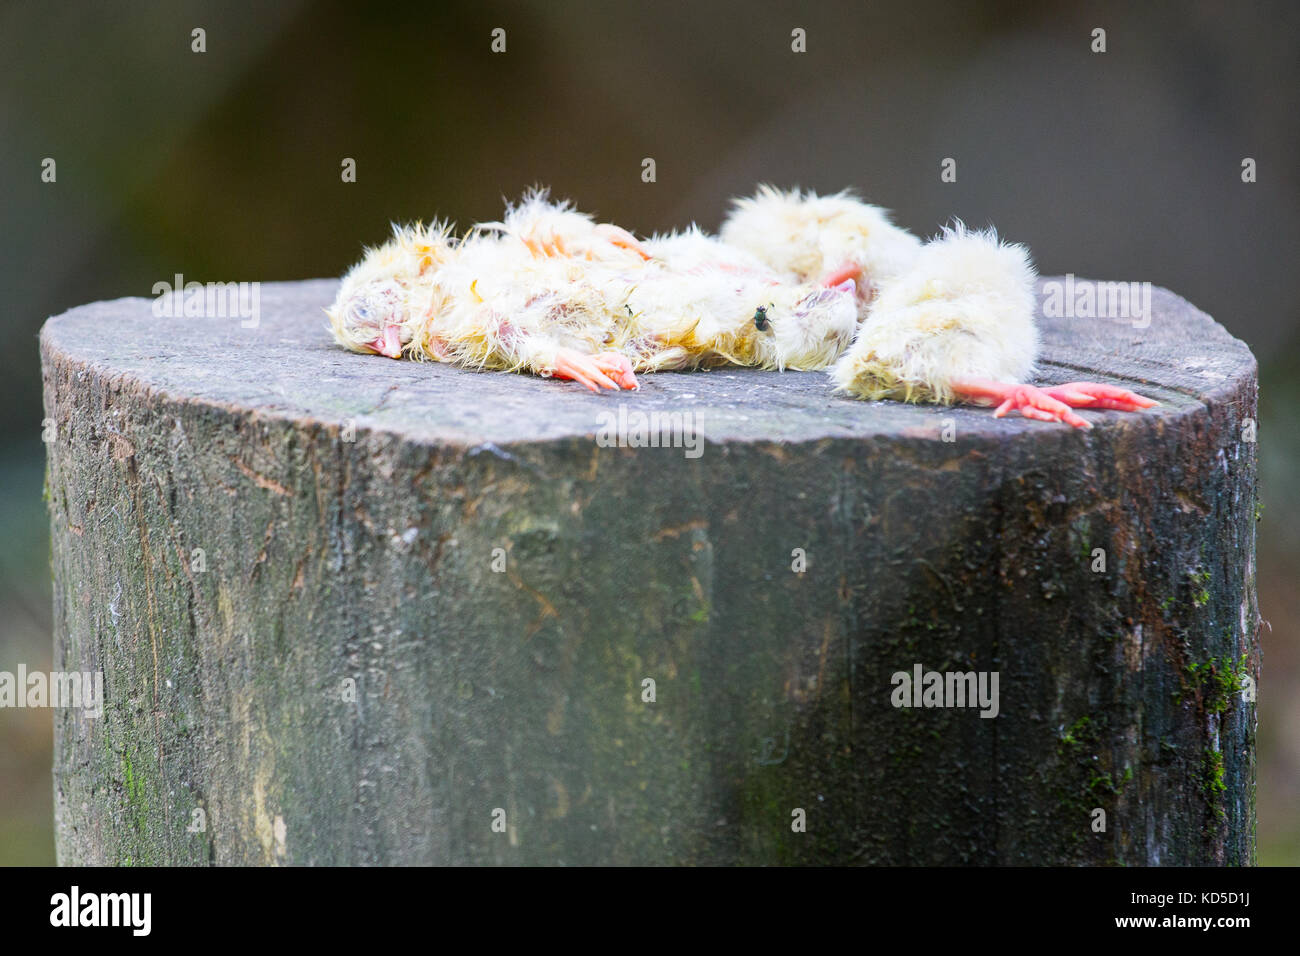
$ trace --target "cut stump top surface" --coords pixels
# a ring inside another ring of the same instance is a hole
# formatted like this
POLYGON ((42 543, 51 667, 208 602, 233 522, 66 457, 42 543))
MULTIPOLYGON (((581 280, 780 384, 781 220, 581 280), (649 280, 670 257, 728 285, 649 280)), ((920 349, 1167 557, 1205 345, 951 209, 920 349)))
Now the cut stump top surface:
MULTIPOLYGON (((256 414, 395 432, 410 440, 442 444, 497 445, 595 434, 622 403, 630 410, 692 412, 698 431, 708 440, 806 441, 827 438, 887 437, 932 439, 944 418, 954 417, 962 434, 993 439, 1068 426, 1027 421, 1015 415, 995 420, 987 410, 862 401, 834 394, 823 372, 774 372, 737 368, 642 375, 640 391, 593 395, 580 385, 519 374, 469 371, 432 362, 399 361, 347 352, 333 342, 322 309, 332 302, 339 282, 324 279, 261 284, 257 327, 245 328, 238 317, 156 317, 153 299, 137 297, 85 304, 48 320, 42 332, 42 345, 63 358, 175 400, 211 403, 256 414)), ((1175 416, 1231 397, 1257 369, 1248 347, 1191 304, 1163 288, 1152 289, 1149 325, 1132 319, 1044 317, 1044 283, 1065 281, 1048 276, 1039 282, 1038 319, 1043 344, 1036 382, 1048 384, 1087 379, 1124 385, 1162 402, 1143 416, 1175 416)), ((1122 412, 1081 412, 1096 425, 1124 428, 1122 412)), ((1091 280, 1073 280, 1076 291, 1091 280)))

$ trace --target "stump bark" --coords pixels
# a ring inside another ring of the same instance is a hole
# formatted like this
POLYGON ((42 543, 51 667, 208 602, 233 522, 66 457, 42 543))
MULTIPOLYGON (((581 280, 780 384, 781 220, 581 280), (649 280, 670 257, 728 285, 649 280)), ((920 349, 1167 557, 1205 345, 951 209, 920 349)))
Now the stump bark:
POLYGON ((331 343, 321 311, 337 285, 327 280, 263 285, 256 329, 229 318, 156 318, 143 298, 89 304, 49 320, 42 331, 55 613, 55 669, 104 672, 104 716, 55 710, 57 850, 61 864, 756 863, 1021 864, 1245 864, 1254 862, 1255 705, 1242 677, 1257 679, 1255 362, 1246 346, 1176 295, 1156 289, 1149 328, 1114 319, 1043 318, 1042 382, 1094 379, 1128 385, 1164 403, 1146 414, 1090 413, 1091 433, 971 409, 860 402, 832 395, 824 374, 725 370, 645 376, 641 392, 592 396, 575 384, 347 354, 331 343), (998 673, 998 716, 969 707, 895 707, 896 675, 923 671, 998 673), (688 447, 634 447, 638 412, 669 413, 705 439, 697 458, 688 447), (622 408, 627 416, 621 448, 595 440, 622 408))

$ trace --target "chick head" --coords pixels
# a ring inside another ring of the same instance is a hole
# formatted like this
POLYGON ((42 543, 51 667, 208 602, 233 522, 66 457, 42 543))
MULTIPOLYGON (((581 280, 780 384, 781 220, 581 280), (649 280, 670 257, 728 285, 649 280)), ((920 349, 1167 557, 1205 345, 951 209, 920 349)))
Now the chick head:
POLYGON ((415 324, 419 316, 427 314, 425 304, 411 301, 419 288, 425 288, 428 296, 429 283, 420 283, 420 276, 435 271, 455 253, 446 228, 438 225, 428 228, 418 225, 406 228, 394 226, 394 237, 378 249, 373 250, 344 277, 334 304, 326 310, 336 341, 352 351, 400 358, 416 337, 415 324))
POLYGON ((352 351, 383 355, 393 358, 401 358, 404 348, 414 338, 407 319, 405 292, 396 281, 380 280, 362 284, 345 282, 334 305, 327 311, 336 340, 352 351))

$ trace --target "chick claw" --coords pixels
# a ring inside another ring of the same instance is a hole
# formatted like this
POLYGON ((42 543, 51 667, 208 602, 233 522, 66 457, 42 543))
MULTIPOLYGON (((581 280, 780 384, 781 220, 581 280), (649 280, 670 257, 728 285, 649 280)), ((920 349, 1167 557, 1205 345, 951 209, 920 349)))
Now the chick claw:
MULTIPOLYGON (((1004 417, 1010 410, 1018 410, 1023 417, 1044 421, 1060 421, 1078 428, 1091 429, 1091 424, 1070 410, 1070 404, 1032 385, 1010 385, 1002 396, 1004 400, 994 412, 994 417, 999 418, 1004 417)), ((1080 394, 1075 404, 1089 404, 1092 397, 1080 394)))
POLYGON ((1048 395, 1073 407, 1085 406, 1092 409, 1107 409, 1130 412, 1157 406, 1161 403, 1122 388, 1104 384, 1084 382, 1076 382, 1043 389, 1048 395))
POLYGON ((604 352, 593 355, 584 354, 570 349, 562 349, 555 362, 554 377, 573 380, 583 384, 593 392, 597 392, 601 386, 608 389, 636 389, 640 387, 635 376, 629 359, 617 352, 604 352))

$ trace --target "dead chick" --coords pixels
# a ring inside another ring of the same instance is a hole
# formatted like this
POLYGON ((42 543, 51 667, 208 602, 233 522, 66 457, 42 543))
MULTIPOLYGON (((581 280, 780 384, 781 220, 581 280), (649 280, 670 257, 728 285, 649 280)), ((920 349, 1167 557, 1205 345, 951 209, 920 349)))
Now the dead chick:
POLYGON ((401 229, 348 273, 328 314, 337 342, 355 351, 442 361, 473 368, 524 371, 578 381, 590 389, 637 387, 636 372, 738 365, 775 369, 828 369, 838 390, 857 397, 998 405, 998 417, 1015 408, 1027 417, 1089 427, 1070 407, 1137 409, 1157 404, 1124 389, 1084 382, 1044 390, 1025 384, 1037 355, 1032 269, 1025 249, 957 225, 927 245, 891 223, 885 213, 844 193, 825 197, 762 187, 754 197, 737 202, 716 238, 696 228, 643 240, 534 191, 508 208, 502 221, 480 224, 458 239, 444 227, 401 229))

